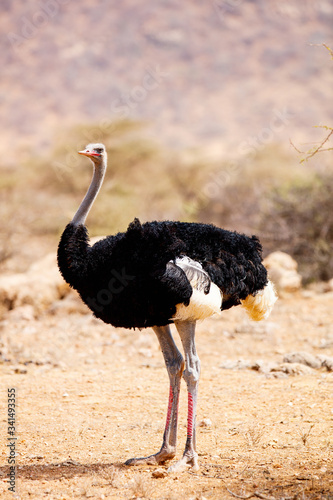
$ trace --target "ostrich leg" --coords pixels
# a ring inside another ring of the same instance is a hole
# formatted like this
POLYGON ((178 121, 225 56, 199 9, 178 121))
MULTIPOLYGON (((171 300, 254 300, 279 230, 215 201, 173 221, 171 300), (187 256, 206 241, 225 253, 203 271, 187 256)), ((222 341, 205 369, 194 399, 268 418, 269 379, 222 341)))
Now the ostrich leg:
POLYGON ((188 391, 188 406, 187 437, 185 450, 182 458, 168 469, 169 472, 180 472, 191 467, 195 471, 199 469, 196 448, 196 414, 198 391, 198 385, 200 373, 200 361, 196 352, 195 341, 195 321, 181 321, 175 323, 181 339, 185 355, 185 363, 186 367, 183 376, 186 382, 188 391))
POLYGON ((172 459, 176 453, 177 431, 178 409, 180 386, 181 378, 184 368, 184 360, 175 343, 168 325, 161 327, 154 327, 153 329, 156 334, 159 341, 164 358, 170 381, 170 386, 169 399, 166 422, 162 445, 160 451, 147 457, 129 459, 124 463, 127 465, 134 465, 142 463, 149 464, 159 464, 172 459))

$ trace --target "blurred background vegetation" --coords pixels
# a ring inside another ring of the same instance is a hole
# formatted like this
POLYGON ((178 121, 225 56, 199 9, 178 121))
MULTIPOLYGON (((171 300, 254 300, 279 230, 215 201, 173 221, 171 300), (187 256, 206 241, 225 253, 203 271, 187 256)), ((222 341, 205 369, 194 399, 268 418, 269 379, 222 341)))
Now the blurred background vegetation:
POLYGON ((330 168, 328 155, 322 154, 314 167, 311 162, 300 164, 293 148, 284 149, 281 145, 272 143, 247 156, 242 155, 222 161, 214 159, 195 149, 173 152, 147 137, 146 124, 138 121, 124 120, 106 125, 82 125, 62 130, 54 142, 58 145, 50 154, 28 160, 21 166, 6 168, 5 163, 0 170, 0 187, 2 200, 0 218, 0 231, 1 235, 0 260, 2 270, 24 270, 31 259, 41 257, 48 251, 54 250, 61 232, 75 212, 85 193, 91 178, 92 170, 90 162, 75 153, 89 142, 103 142, 107 146, 109 167, 103 187, 86 223, 92 236, 110 234, 125 230, 134 217, 144 220, 164 219, 211 222, 225 228, 258 235, 263 243, 265 255, 273 250, 283 250, 293 256, 298 262, 305 282, 330 279, 333 275, 333 172, 330 168))
POLYGON ((52 2, 53 8, 47 3, 2 1, 0 51, 1 68, 0 93, 2 120, 0 152, 0 273, 24 272, 32 262, 55 250, 62 230, 75 212, 87 189, 91 176, 91 163, 76 153, 90 142, 104 141, 109 153, 109 166, 104 185, 87 220, 91 236, 122 232, 136 216, 142 220, 167 219, 211 222, 223 227, 260 236, 266 254, 274 250, 285 250, 297 260, 305 282, 333 278, 332 221, 332 176, 331 153, 321 151, 332 146, 322 138, 332 130, 332 50, 333 5, 331 0, 316 2, 296 2, 271 0, 160 2, 145 0, 114 2, 52 2))

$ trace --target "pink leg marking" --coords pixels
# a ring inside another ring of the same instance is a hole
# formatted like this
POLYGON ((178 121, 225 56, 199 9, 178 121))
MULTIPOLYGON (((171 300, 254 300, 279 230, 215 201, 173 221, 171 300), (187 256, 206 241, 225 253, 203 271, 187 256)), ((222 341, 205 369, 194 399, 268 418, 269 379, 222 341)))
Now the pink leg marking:
POLYGON ((167 413, 166 426, 166 430, 169 426, 171 417, 171 413, 173 402, 173 393, 172 388, 170 385, 169 400, 167 413))
POLYGON ((188 393, 188 419, 187 432, 187 436, 191 438, 193 434, 193 401, 192 394, 190 393, 188 393))

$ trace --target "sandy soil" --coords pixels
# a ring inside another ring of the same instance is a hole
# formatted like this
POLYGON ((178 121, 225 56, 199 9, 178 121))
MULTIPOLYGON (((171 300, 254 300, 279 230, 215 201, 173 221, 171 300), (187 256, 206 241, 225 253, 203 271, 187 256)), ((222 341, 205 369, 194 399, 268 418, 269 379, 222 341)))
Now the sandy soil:
MULTIPOLYGON (((164 474, 168 466, 152 467, 144 466, 128 468, 122 464, 127 458, 146 455, 158 450, 161 444, 168 394, 168 378, 154 333, 150 330, 136 331, 116 330, 94 319, 86 309, 76 310, 76 301, 70 297, 36 319, 30 305, 11 311, 1 325, 1 435, 0 494, 3 499, 14 497, 8 490, 7 388, 16 388, 16 491, 21 498, 69 499, 73 498, 120 499, 140 498, 155 499, 227 499, 231 498, 292 499, 333 499, 333 373, 322 367, 282 363, 285 354, 298 350, 317 356, 333 356, 332 293, 318 294, 304 292, 299 295, 279 300, 269 320, 261 323, 251 323, 240 308, 224 312, 223 317, 207 320, 197 327, 197 345, 202 364, 198 410, 198 449, 201 468, 196 474, 190 470, 181 474, 164 474)), ((181 456, 186 436, 186 386, 182 385, 177 459, 181 456)))

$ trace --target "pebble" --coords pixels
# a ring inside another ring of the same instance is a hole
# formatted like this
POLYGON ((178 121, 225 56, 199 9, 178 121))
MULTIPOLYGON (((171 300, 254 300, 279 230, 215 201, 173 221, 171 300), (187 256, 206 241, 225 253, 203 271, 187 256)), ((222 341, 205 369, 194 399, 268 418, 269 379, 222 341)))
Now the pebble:
POLYGON ((283 361, 285 363, 297 363, 305 365, 315 369, 319 369, 321 367, 321 363, 319 359, 315 356, 309 353, 302 351, 298 351, 300 352, 293 352, 289 353, 284 356, 283 361))
POLYGON ((204 418, 204 419, 198 422, 198 426, 201 427, 210 428, 212 425, 212 421, 208 418, 204 418))
POLYGON ((166 470, 162 469, 163 468, 158 468, 152 472, 152 477, 157 478, 163 478, 167 476, 167 474, 166 470))
POLYGON ((317 357, 320 361, 321 362, 321 366, 327 369, 327 371, 333 371, 333 357, 328 356, 324 355, 318 355, 317 357))
POLYGON ((290 363, 286 362, 288 363, 282 363, 272 370, 272 372, 281 372, 285 374, 292 375, 305 375, 313 373, 313 369, 309 366, 299 363, 290 363))

